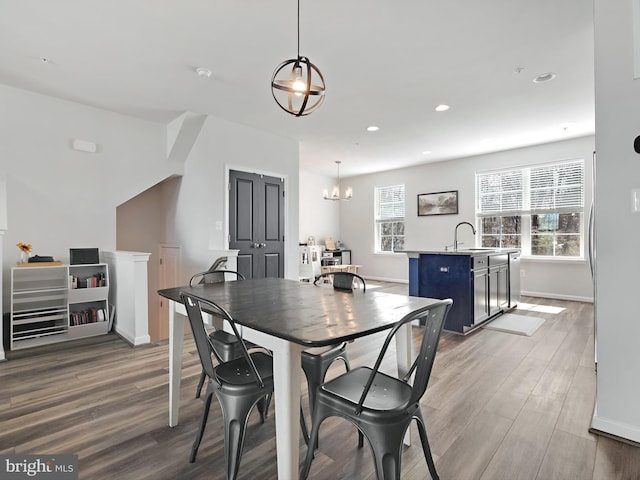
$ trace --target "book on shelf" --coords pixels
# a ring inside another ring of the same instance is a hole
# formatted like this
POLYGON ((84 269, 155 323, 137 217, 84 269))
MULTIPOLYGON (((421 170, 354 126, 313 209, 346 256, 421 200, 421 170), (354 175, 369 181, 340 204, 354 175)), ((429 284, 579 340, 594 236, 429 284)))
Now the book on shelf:
POLYGON ((90 308, 80 311, 74 311, 70 312, 70 326, 77 326, 106 321, 106 317, 107 317, 105 308, 90 308))
POLYGON ((92 288, 103 287, 107 286, 106 283, 106 278, 104 273, 97 273, 93 275, 88 277, 82 277, 72 276, 71 283, 71 289, 84 288, 92 288))

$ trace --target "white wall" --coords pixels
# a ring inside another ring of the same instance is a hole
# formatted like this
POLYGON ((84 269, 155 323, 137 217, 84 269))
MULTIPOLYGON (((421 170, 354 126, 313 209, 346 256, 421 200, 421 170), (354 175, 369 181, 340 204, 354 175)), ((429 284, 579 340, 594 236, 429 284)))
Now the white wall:
MULTIPOLYGON (((592 424, 594 428, 640 443, 640 349, 638 345, 640 337, 637 300, 640 289, 638 274, 640 270, 640 214, 631 212, 631 190, 640 188, 640 156, 633 151, 633 141, 640 132, 640 80, 634 80, 634 58, 640 51, 633 52, 633 21, 640 24, 640 8, 633 12, 632 5, 640 7, 637 1, 595 0, 596 148, 597 152, 596 207, 597 280, 596 285, 597 351, 597 408, 592 424)), ((640 30, 635 40, 640 42, 640 30)))
MULTIPOLYGON (((405 242, 407 250, 443 249, 454 242, 454 230, 457 223, 465 220, 475 224, 475 173, 479 171, 567 159, 585 158, 585 200, 591 199, 591 160, 594 147, 594 136, 589 136, 565 141, 443 162, 434 163, 345 179, 353 188, 355 197, 349 202, 340 202, 340 229, 342 238, 351 248, 357 263, 363 266, 361 271, 366 277, 408 282, 408 261, 405 254, 374 254, 374 186, 405 184, 406 204, 405 242), (417 194, 443 191, 458 190, 459 215, 417 217, 417 194)), ((522 278, 522 289, 524 293, 561 298, 590 301, 594 294, 587 260, 554 262, 524 259, 521 263, 526 275, 522 278)), ((471 230, 460 228, 459 240, 472 247, 474 240, 471 230)), ((586 229, 588 210, 587 204, 584 223, 586 229)))
POLYGON ((97 247, 101 250, 114 250, 116 246, 116 207, 168 177, 184 174, 179 192, 162 195, 167 216, 164 237, 157 242, 182 244, 186 264, 209 264, 208 250, 226 248, 226 231, 215 229, 215 222, 221 220, 226 224, 227 206, 226 171, 230 168, 284 177, 289 194, 286 198, 286 247, 285 275, 297 279, 298 229, 299 220, 298 199, 298 143, 209 116, 185 164, 167 161, 166 126, 79 104, 0 85, 0 176, 6 176, 8 229, 4 239, 4 309, 8 310, 8 281, 10 269, 18 259, 17 242, 22 241, 34 244, 34 254, 50 255, 67 263, 69 247, 97 247), (75 151, 69 146, 73 138, 92 141, 99 145, 98 153, 91 154, 75 151))
POLYGON ((299 210, 298 206, 299 172, 298 143, 290 139, 278 137, 217 118, 208 117, 186 161, 185 173, 175 200, 175 212, 168 211, 173 223, 167 226, 166 243, 182 245, 183 274, 195 273, 211 266, 208 250, 225 250, 228 246, 226 228, 216 230, 216 222, 221 222, 224 227, 228 224, 228 170, 238 170, 285 178, 285 277, 298 279, 298 244, 299 210))
POLYGON ((48 255, 68 263, 70 247, 97 247, 101 250, 115 250, 115 220, 116 206, 176 170, 176 166, 167 164, 166 157, 165 126, 79 104, 0 85, 0 174, 7 178, 7 220, 9 227, 5 236, 3 265, 5 302, 4 309, 8 310, 9 271, 18 259, 18 250, 14 245, 20 241, 33 244, 33 254, 48 255), (92 154, 75 151, 70 147, 72 139, 93 141, 99 145, 98 153, 92 154))
POLYGON ((327 188, 330 192, 337 179, 304 171, 300 171, 300 178, 299 200, 300 212, 299 241, 306 243, 309 236, 313 236, 317 244, 323 244, 326 237, 330 237, 336 240, 342 240, 340 236, 340 205, 340 201, 328 201, 323 198, 323 191, 327 188))

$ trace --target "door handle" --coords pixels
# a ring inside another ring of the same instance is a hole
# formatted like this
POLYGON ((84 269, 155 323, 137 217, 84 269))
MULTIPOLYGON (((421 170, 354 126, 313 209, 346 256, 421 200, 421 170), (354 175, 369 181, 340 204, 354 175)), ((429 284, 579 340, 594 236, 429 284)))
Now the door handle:
POLYGON ((260 248, 260 244, 258 243, 254 243, 250 246, 253 248, 260 248))
POLYGON ((267 246, 267 244, 265 243, 260 243, 259 246, 259 248, 266 248, 267 246))

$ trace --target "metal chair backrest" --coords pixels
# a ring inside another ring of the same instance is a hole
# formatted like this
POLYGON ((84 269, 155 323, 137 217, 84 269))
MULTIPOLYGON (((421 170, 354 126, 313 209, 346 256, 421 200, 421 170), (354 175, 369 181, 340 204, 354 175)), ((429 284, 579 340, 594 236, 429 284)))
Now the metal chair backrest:
POLYGON ((318 286, 318 282, 321 278, 332 277, 333 288, 337 290, 346 291, 354 291, 354 281, 357 280, 361 283, 363 292, 366 291, 366 283, 363 277, 355 273, 338 271, 339 272, 326 272, 316 277, 313 283, 314 285, 318 286))
POLYGON ((426 320, 420 349, 410 369, 403 379, 407 384, 415 370, 415 376, 412 383, 412 391, 408 405, 418 402, 426 391, 435 358, 438 344, 447 314, 453 302, 451 299, 444 299, 433 305, 413 311, 396 323, 388 335, 385 341, 361 396, 356 411, 356 415, 362 411, 363 405, 391 341, 401 326, 417 320, 426 320))
MULTIPOLYGON (((257 369, 237 328, 235 320, 231 316, 224 308, 209 300, 204 299, 197 296, 181 292, 180 297, 187 310, 189 320, 202 366, 209 378, 215 378, 215 371, 210 355, 212 351, 217 356, 210 341, 210 337, 205 330, 202 312, 203 305, 206 312, 214 315, 227 321, 231 327, 240 344, 244 356, 259 386, 264 388, 264 383, 257 369)), ((224 363, 221 358, 217 358, 219 362, 224 363)))
POLYGON ((191 277, 189 284, 191 286, 198 284, 208 284, 225 282, 226 280, 225 274, 230 274, 235 276, 236 280, 244 280, 245 278, 242 274, 236 271, 232 270, 222 269, 217 270, 210 270, 205 272, 201 272, 197 273, 191 277))

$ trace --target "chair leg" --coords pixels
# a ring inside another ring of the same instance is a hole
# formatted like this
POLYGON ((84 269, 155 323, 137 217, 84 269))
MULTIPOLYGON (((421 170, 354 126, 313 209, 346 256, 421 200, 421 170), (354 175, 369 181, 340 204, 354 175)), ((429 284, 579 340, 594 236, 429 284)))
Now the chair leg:
POLYGON ((265 395, 263 404, 259 403, 258 404, 258 408, 263 410, 260 410, 262 424, 267 417, 272 398, 272 394, 271 393, 267 395, 265 395))
POLYGON ((203 410, 201 419, 200 426, 198 433, 196 434, 196 438, 192 447, 190 458, 190 463, 194 463, 196 459, 197 453, 203 436, 207 421, 213 394, 212 392, 208 391, 204 400, 203 410))
POLYGON ((196 397, 194 398, 200 398, 201 392, 202 389, 206 378, 206 374, 204 370, 204 368, 201 373, 199 381, 196 392, 196 397))
POLYGON ((264 396, 257 398, 228 398, 223 395, 218 395, 218 399, 221 403, 224 422, 224 434, 227 480, 235 480, 238 474, 246 429, 247 419, 253 406, 261 400, 264 400, 264 396))
MULTIPOLYGON (((324 364, 314 365, 312 369, 304 369, 307 380, 309 405, 310 416, 313 418, 313 411, 315 403, 316 389, 323 383, 329 368, 335 360, 342 360, 345 366, 347 373, 350 369, 350 364, 346 355, 346 351, 339 357, 333 358, 331 361, 324 364)), ((359 445, 361 448, 363 440, 361 432, 359 432, 359 445)), ((319 448, 319 440, 316 438, 316 448, 319 448)))
POLYGON ((266 411, 267 407, 266 406, 267 396, 265 396, 258 400, 257 406, 258 412, 259 410, 261 424, 264 424, 266 416, 266 411))
MULTIPOLYGON (((320 424, 321 424, 325 417, 321 417, 320 407, 312 413, 312 430, 309 439, 307 452, 304 463, 300 471, 299 480, 306 480, 310 471, 311 465, 314 458, 314 452, 317 447, 317 443, 320 424)), ((300 421, 303 421, 302 416, 300 421)))
POLYGON ((400 480, 401 466, 401 453, 405 429, 401 429, 396 427, 381 429, 377 426, 368 429, 366 425, 360 425, 366 430, 371 446, 375 464, 377 480, 400 480))
POLYGON ((435 465, 432 456, 428 440, 426 429, 422 415, 419 409, 414 417, 416 420, 424 454, 432 480, 439 480, 439 477, 436 471, 435 465))
POLYGON ((300 424, 303 437, 304 440, 306 445, 310 444, 309 443, 309 435, 304 416, 303 408, 301 402, 300 409, 300 424))

